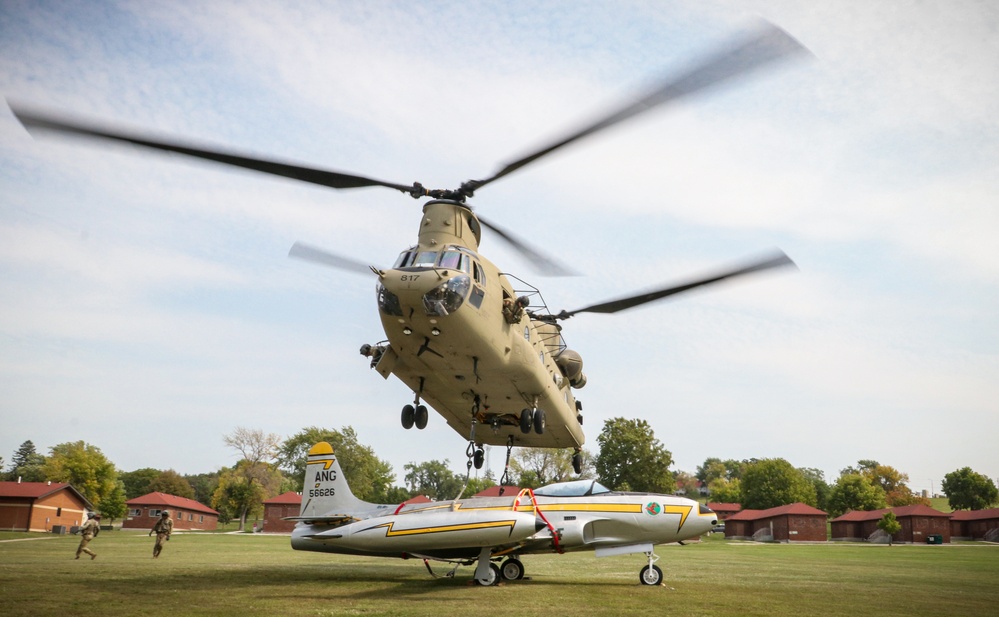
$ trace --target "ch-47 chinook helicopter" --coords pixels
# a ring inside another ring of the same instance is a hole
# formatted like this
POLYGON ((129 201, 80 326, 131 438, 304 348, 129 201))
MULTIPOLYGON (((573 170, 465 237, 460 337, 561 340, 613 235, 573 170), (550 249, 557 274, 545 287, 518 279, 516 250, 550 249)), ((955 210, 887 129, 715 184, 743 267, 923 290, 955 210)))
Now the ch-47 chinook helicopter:
POLYGON ((468 202, 475 192, 562 147, 651 109, 804 52, 804 47, 780 29, 767 23, 753 34, 709 56, 684 73, 660 83, 647 94, 507 165, 486 179, 466 181, 454 190, 428 189, 418 182, 407 186, 358 175, 274 161, 157 138, 92 122, 80 121, 11 104, 16 117, 28 128, 125 143, 171 152, 338 189, 384 186, 418 198, 431 198, 423 204, 416 245, 402 251, 397 261, 389 268, 372 267, 307 245, 294 244, 291 256, 377 276, 377 304, 386 339, 360 348, 371 364, 385 379, 392 373, 412 390, 415 399, 401 409, 403 427, 426 427, 429 404, 455 429, 469 439, 468 460, 479 468, 483 461, 483 445, 507 446, 507 464, 513 446, 575 449, 574 466, 578 474, 584 437, 580 404, 573 391, 586 385, 580 355, 565 346, 561 322, 579 313, 615 313, 718 281, 793 263, 781 252, 706 277, 568 311, 550 312, 537 290, 497 267, 478 251, 484 226, 527 256, 547 274, 568 274, 569 270, 473 211, 468 202))

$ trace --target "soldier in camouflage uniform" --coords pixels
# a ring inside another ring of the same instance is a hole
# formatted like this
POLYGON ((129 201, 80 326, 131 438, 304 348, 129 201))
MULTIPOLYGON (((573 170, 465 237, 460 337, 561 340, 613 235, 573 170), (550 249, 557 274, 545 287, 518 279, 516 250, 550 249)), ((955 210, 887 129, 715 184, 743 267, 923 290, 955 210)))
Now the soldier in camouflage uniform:
POLYGON ((88 513, 88 520, 80 527, 79 532, 81 536, 81 540, 77 550, 75 559, 79 559, 82 553, 90 554, 92 561, 97 556, 88 546, 89 542, 99 533, 99 522, 100 516, 93 513, 88 513))
POLYGON ((173 522, 169 515, 169 511, 163 510, 160 518, 150 531, 149 536, 156 532, 156 542, 153 551, 153 557, 157 558, 162 550, 164 542, 169 540, 173 526, 173 522))

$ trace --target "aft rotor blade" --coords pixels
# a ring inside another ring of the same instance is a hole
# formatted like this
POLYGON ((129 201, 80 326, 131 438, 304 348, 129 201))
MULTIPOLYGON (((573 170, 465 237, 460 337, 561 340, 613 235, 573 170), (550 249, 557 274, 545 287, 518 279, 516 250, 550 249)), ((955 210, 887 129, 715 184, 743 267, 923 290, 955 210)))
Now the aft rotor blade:
POLYGON ((363 274, 372 274, 373 270, 369 265, 345 257, 339 256, 325 250, 310 246, 300 242, 296 242, 291 248, 289 252, 289 256, 326 266, 363 274))
POLYGON ((640 294, 606 302, 571 311, 562 311, 557 317, 561 319, 566 319, 580 313, 614 313, 652 302, 699 287, 744 275, 769 269, 786 266, 795 266, 794 262, 781 250, 775 255, 734 269, 679 285, 674 285, 640 294))
POLYGON ((564 265, 518 238, 508 231, 486 220, 476 213, 476 217, 481 224, 491 230, 529 260, 530 264, 540 273, 549 276, 578 276, 579 273, 564 265))
POLYGON ((472 192, 529 164, 540 158, 577 140, 612 126, 650 109, 692 94, 751 72, 778 60, 798 54, 807 53, 807 49, 787 33, 773 24, 765 23, 761 29, 744 40, 736 42, 702 61, 681 75, 669 79, 639 99, 564 137, 549 145, 508 164, 491 177, 481 180, 470 180, 462 187, 472 192))
POLYGON ((387 182, 357 175, 258 158, 232 152, 214 149, 208 149, 177 141, 155 138, 121 129, 103 126, 88 121, 72 120, 7 102, 17 118, 29 131, 46 130, 80 137, 126 143, 142 147, 179 154, 337 189, 343 189, 379 186, 395 189, 413 195, 416 187, 387 182))

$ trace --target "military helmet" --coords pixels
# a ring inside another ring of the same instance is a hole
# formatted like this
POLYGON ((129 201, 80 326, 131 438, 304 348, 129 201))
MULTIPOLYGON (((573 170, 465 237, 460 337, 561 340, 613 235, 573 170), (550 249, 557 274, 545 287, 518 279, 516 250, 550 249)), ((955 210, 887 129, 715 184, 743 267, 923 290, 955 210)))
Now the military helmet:
POLYGON ((161 511, 161 516, 166 517, 170 514, 168 510, 165 510, 161 511))

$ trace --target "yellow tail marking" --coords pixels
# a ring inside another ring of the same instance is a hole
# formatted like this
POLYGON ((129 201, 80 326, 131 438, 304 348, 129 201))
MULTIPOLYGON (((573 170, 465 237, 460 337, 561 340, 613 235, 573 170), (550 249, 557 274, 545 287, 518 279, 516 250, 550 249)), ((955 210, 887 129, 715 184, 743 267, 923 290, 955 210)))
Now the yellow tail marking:
POLYGON ((307 465, 323 464, 325 470, 328 470, 335 461, 335 457, 330 456, 329 458, 311 458, 307 461, 307 465))

